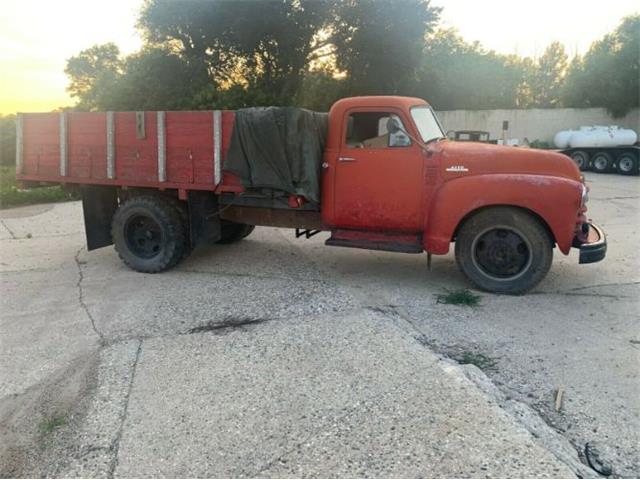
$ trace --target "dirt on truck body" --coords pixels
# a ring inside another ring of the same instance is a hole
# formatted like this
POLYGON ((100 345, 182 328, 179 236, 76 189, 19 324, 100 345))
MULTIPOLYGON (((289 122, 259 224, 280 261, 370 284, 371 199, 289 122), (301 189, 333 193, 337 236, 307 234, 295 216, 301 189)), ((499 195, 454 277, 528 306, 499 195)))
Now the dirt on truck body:
POLYGON ((604 232, 586 218, 587 189, 574 162, 558 153, 466 142, 448 142, 432 109, 423 99, 403 97, 373 96, 341 99, 333 105, 328 115, 315 115, 312 122, 300 121, 305 115, 242 111, 242 136, 233 111, 61 113, 20 114, 17 121, 17 178, 28 186, 52 183, 81 188, 88 248, 93 249, 113 244, 126 265, 141 272, 160 272, 177 264, 197 245, 236 242, 249 235, 256 225, 295 228, 299 235, 310 236, 321 230, 331 232, 327 245, 412 253, 447 254, 454 241, 456 258, 462 272, 479 288, 499 293, 525 293, 543 279, 551 265, 554 248, 567 255, 572 247, 580 249, 580 264, 601 261, 607 252, 604 232), (226 168, 237 163, 236 152, 244 152, 243 168, 226 168), (264 130, 275 132, 265 140, 264 130))

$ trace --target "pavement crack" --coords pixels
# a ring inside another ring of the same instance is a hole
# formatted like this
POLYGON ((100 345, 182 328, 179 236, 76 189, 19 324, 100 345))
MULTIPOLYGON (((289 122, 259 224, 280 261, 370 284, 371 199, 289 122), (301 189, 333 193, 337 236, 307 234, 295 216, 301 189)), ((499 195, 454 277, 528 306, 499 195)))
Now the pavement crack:
POLYGON ((78 301, 81 307, 90 321, 93 330, 99 337, 101 343, 104 343, 105 339, 104 335, 97 327, 95 319, 92 314, 87 305, 84 298, 84 287, 83 289, 84 272, 82 267, 83 263, 80 261, 79 256, 82 251, 85 247, 81 247, 76 253, 74 259, 77 267, 78 273, 78 280, 76 286, 78 290, 78 301))
POLYGON ((143 344, 143 340, 140 340, 131 369, 131 374, 127 390, 124 401, 124 406, 117 433, 111 445, 110 450, 112 452, 113 458, 111 462, 107 476, 107 478, 113 478, 118 465, 119 450, 125 423, 128 416, 128 410, 130 402, 130 398, 137 371, 137 369, 143 344))
POLYGON ((583 293, 572 291, 537 291, 535 292, 529 292, 528 295, 547 295, 570 296, 580 296, 596 298, 608 298, 618 300, 622 298, 628 298, 627 296, 617 295, 612 294, 590 293, 583 293))
POLYGON ((622 286, 626 286, 639 285, 640 281, 636 281, 634 282, 609 283, 603 284, 599 284, 583 286, 569 289, 569 291, 573 292, 583 290, 594 288, 609 287, 622 286))
POLYGON ((271 319, 259 318, 240 318, 230 317, 220 322, 209 322, 206 324, 191 328, 182 334, 190 334, 214 331, 222 332, 232 330, 244 330, 246 326, 268 322, 271 319))
POLYGON ((8 225, 4 222, 6 221, 0 219, 0 223, 8 232, 14 240, 18 239, 18 238, 8 225))

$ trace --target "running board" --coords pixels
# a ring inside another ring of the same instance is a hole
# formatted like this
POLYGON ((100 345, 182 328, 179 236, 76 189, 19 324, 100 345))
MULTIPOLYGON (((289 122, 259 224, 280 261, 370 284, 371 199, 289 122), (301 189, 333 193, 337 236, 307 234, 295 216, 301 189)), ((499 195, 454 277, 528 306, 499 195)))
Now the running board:
POLYGON ((410 234, 386 234, 373 232, 346 230, 334 230, 331 237, 325 241, 325 245, 374 250, 408 253, 420 253, 424 252, 420 235, 410 234))

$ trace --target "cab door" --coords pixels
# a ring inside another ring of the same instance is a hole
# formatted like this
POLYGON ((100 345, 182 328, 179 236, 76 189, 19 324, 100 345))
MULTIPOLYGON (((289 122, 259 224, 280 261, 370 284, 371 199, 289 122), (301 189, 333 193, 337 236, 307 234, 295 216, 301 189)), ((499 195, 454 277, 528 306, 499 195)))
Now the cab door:
POLYGON ((386 123, 391 115, 401 122, 403 129, 411 128, 401 111, 371 108, 347 111, 343 120, 343 136, 335 163, 334 188, 334 227, 341 228, 363 230, 411 232, 421 232, 424 220, 423 183, 424 157, 420 148, 408 136, 401 132, 394 135, 388 133, 386 123))

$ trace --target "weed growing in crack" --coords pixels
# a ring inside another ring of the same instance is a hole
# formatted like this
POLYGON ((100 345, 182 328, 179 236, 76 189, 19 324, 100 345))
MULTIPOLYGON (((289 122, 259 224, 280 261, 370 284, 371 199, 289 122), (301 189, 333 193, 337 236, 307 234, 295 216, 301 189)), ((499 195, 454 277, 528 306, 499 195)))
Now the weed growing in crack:
POLYGON ((496 359, 485 355, 484 354, 466 351, 460 355, 455 357, 455 360, 459 363, 464 365, 469 364, 474 365, 483 371, 488 370, 495 370, 497 365, 496 359))
POLYGON ((437 303, 455 305, 459 305, 473 307, 478 306, 480 302, 481 296, 477 295, 466 289, 461 289, 463 290, 458 290, 444 294, 437 294, 437 303))
POLYGON ((67 422, 65 416, 61 415, 55 415, 50 418, 45 420, 40 424, 39 429, 42 434, 45 435, 49 434, 59 427, 66 425, 67 422))

